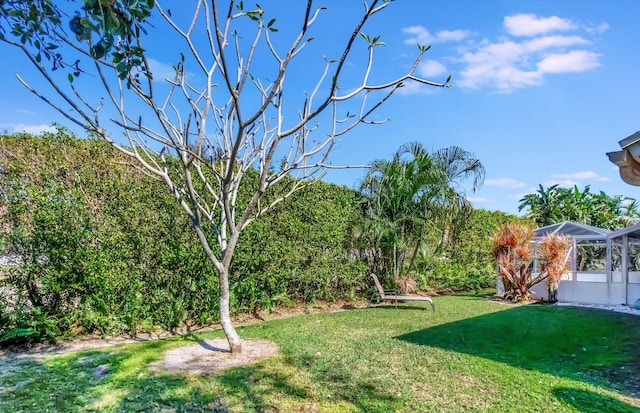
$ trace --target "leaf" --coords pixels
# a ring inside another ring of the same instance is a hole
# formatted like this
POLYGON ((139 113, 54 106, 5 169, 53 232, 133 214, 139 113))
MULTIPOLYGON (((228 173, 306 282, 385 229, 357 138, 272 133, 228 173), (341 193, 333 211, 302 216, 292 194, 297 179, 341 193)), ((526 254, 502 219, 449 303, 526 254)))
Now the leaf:
POLYGON ((98 43, 92 47, 91 52, 92 56, 96 59, 100 59, 104 57, 106 54, 106 49, 103 44, 104 43, 100 42, 98 43))
POLYGON ((25 328, 16 327, 8 331, 0 338, 0 342, 10 340, 14 338, 18 338, 25 337, 34 336, 38 335, 38 331, 31 327, 25 328))

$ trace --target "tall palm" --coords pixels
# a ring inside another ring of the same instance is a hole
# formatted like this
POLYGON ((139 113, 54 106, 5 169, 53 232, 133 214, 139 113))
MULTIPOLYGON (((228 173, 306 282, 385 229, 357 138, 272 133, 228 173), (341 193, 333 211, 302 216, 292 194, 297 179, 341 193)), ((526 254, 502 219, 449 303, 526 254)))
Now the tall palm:
POLYGON ((484 177, 484 167, 472 154, 454 146, 440 150, 431 155, 421 143, 411 142, 400 147, 391 160, 380 160, 373 162, 370 169, 361 186, 366 212, 369 217, 369 234, 379 234, 375 239, 377 245, 385 250, 393 269, 394 276, 398 276, 407 258, 409 259, 408 272, 412 270, 418 252, 423 244, 423 234, 428 224, 442 221, 446 216, 450 221, 460 212, 470 208, 462 189, 462 182, 471 176, 474 190, 481 184, 484 177), (410 246, 414 247, 412 253, 407 252, 410 246))
POLYGON ((384 250, 393 270, 394 276, 398 276, 406 256, 406 249, 424 217, 424 208, 431 198, 432 188, 444 182, 444 174, 434 167, 433 160, 427 152, 417 153, 410 159, 405 159, 403 151, 397 151, 391 160, 378 160, 373 162, 370 169, 361 185, 364 201, 365 213, 369 217, 367 232, 373 236, 376 245, 384 250))
POLYGON ((457 233, 462 229, 472 210, 472 206, 466 197, 465 184, 471 181, 471 189, 473 193, 483 184, 486 172, 482 163, 474 154, 457 146, 454 145, 437 150, 433 155, 435 166, 445 172, 446 180, 440 201, 431 205, 432 213, 432 219, 441 230, 441 237, 437 249, 455 241, 457 233))

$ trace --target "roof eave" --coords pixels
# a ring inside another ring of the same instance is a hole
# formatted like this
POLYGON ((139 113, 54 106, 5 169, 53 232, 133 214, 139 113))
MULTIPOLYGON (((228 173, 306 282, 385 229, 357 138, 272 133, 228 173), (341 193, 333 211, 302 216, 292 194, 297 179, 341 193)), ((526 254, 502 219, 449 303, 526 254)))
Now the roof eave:
POLYGON ((619 141, 619 143, 620 147, 624 149, 634 144, 635 143, 640 141, 640 131, 638 131, 633 134, 619 141))

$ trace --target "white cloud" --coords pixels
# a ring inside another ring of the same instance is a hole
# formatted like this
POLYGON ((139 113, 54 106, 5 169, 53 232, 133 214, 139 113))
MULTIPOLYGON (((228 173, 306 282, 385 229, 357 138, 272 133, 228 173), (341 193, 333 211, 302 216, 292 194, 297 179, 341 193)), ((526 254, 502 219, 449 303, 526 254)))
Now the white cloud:
POLYGON ((474 204, 486 203, 491 202, 491 200, 487 198, 481 197, 470 197, 466 199, 474 204))
POLYGON ((532 190, 531 192, 514 194, 508 196, 509 199, 511 199, 519 201, 524 198, 524 196, 532 193, 536 191, 532 190))
POLYGON ((402 29, 403 32, 413 36, 408 38, 403 41, 407 44, 416 44, 429 45, 434 43, 451 42, 459 42, 470 36, 472 32, 465 30, 442 30, 433 35, 423 26, 410 26, 402 29))
POLYGON ((169 64, 163 63, 151 58, 148 58, 149 68, 153 76, 153 81, 163 81, 166 79, 173 79, 176 73, 175 69, 169 64))
POLYGON ((466 30, 443 30, 436 33, 435 42, 449 42, 447 41, 459 42, 470 36, 471 32, 466 30))
POLYGON ((522 43, 527 52, 536 52, 554 48, 562 48, 571 46, 588 44, 589 41, 580 36, 572 36, 549 36, 539 37, 522 43))
POLYGON ((459 86, 476 89, 486 86, 492 86, 498 90, 504 92, 509 92, 514 89, 519 88, 538 85, 542 83, 542 77, 540 72, 521 70, 514 66, 504 66, 478 65, 466 69, 461 72, 461 80, 455 83, 459 86))
POLYGON ((488 44, 473 52, 464 53, 461 60, 466 66, 461 71, 460 79, 456 82, 459 87, 478 88, 491 85, 501 90, 507 90, 525 85, 534 85, 540 82, 539 75, 534 71, 528 71, 517 67, 525 50, 523 45, 510 41, 506 41, 498 43, 488 44))
POLYGON ((428 60, 420 64, 418 68, 418 73, 422 76, 427 77, 431 77, 441 75, 447 72, 446 67, 442 64, 434 60, 428 60))
POLYGON ((56 132, 56 128, 50 125, 42 124, 37 125, 33 124, 5 124, 0 126, 0 128, 9 130, 11 132, 16 133, 25 132, 31 134, 37 135, 44 132, 56 132))
POLYGON ((627 207, 633 204, 636 201, 633 199, 622 199, 620 203, 621 205, 627 207))
POLYGON ((519 15, 507 16, 504 19, 504 26, 508 33, 514 36, 526 36, 528 37, 556 31, 564 31, 571 30, 576 28, 576 24, 570 20, 554 16, 545 18, 536 16, 535 14, 517 14, 519 15))
POLYGON ((429 62, 422 67, 422 76, 437 75, 447 70, 454 75, 457 87, 474 89, 491 88, 499 92, 508 93, 516 89, 544 84, 547 75, 588 71, 600 66, 601 55, 594 50, 589 50, 594 40, 589 36, 597 30, 603 31, 608 28, 608 24, 592 25, 590 29, 571 20, 555 16, 542 17, 531 14, 520 14, 504 17, 504 27, 508 35, 494 40, 486 38, 473 39, 473 32, 466 30, 442 30, 433 35, 423 26, 406 27, 402 30, 411 36, 404 42, 428 44, 437 42, 454 41, 458 42, 453 50, 455 54, 439 60, 449 62, 446 69, 434 61, 429 62))
POLYGON ((405 39, 404 43, 409 44, 426 44, 430 43, 431 35, 427 29, 421 26, 409 26, 411 27, 406 27, 402 29, 403 32, 413 36, 405 39))
POLYGON ((545 187, 549 187, 555 185, 557 185, 564 188, 572 188, 577 185, 579 185, 577 181, 569 179, 564 179, 562 180, 550 180, 543 183, 544 188, 545 187))
POLYGON ((521 188, 526 186, 526 184, 511 178, 500 178, 496 179, 487 179, 483 182, 485 186, 494 186, 508 188, 521 188))
POLYGON ((565 174, 553 174, 552 177, 553 178, 564 180, 590 180, 594 181, 603 182, 608 180, 608 178, 600 176, 592 171, 586 171, 582 172, 578 172, 565 174))
POLYGON ((483 45, 475 52, 470 52, 466 53, 462 56, 464 63, 477 64, 482 64, 491 63, 495 66, 500 66, 508 62, 516 62, 525 51, 523 45, 512 41, 505 41, 497 43, 490 43, 483 45))
POLYGON ((555 73, 578 72, 589 70, 599 66, 599 55, 593 52, 580 50, 579 50, 558 54, 551 54, 536 64, 538 68, 542 73, 555 73))
POLYGON ((603 23, 596 26, 585 26, 585 30, 589 33, 597 34, 602 33, 606 31, 610 28, 609 24, 605 23, 603 23))

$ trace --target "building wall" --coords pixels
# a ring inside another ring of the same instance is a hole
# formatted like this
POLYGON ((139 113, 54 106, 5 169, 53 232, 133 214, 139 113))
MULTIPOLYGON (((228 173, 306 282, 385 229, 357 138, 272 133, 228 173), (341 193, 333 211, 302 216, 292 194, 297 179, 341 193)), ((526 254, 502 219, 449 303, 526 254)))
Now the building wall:
MULTIPOLYGON (((575 303, 609 305, 617 305, 624 304, 633 306, 636 301, 640 299, 640 272, 629 272, 629 282, 625 291, 625 283, 622 282, 622 275, 618 272, 612 272, 612 283, 606 283, 606 273, 586 272, 578 272, 576 275, 576 281, 565 279, 561 280, 558 290, 558 298, 559 302, 575 303)), ((535 299, 542 299, 546 300, 548 298, 547 287, 545 283, 539 283, 532 288, 535 299)))

